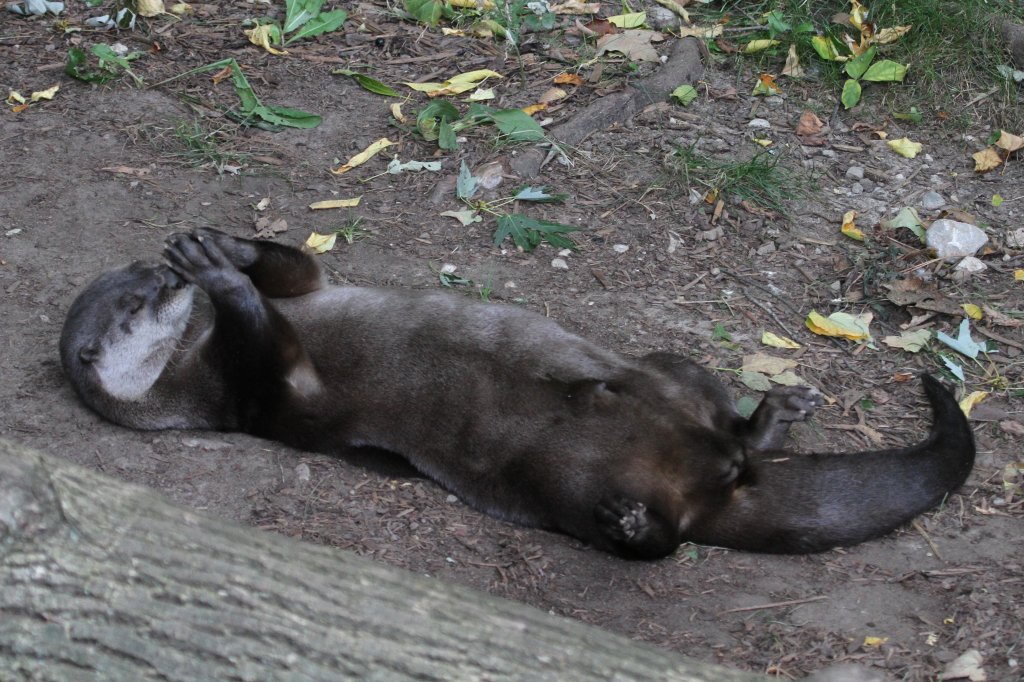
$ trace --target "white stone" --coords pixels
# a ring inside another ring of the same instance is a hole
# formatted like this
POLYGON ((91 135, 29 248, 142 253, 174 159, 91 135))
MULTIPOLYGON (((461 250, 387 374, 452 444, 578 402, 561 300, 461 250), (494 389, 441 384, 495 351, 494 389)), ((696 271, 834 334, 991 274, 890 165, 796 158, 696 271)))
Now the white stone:
POLYGON ((621 254, 625 253, 629 250, 629 246, 625 244, 616 244, 611 247, 615 253, 621 254))
POLYGON ((924 194, 921 200, 921 207, 925 210, 931 211, 940 209, 946 204, 945 200, 939 192, 931 191, 924 194))
POLYGON ((938 257, 947 260, 957 260, 968 256, 972 256, 989 240, 985 232, 973 225, 949 219, 941 219, 933 222, 926 232, 926 243, 929 248, 934 249, 938 257))
POLYGON ((955 267, 955 269, 961 271, 969 273, 978 273, 987 269, 987 265, 982 261, 973 256, 969 256, 960 261, 955 267))
POLYGON ((857 166, 851 166, 845 171, 845 176, 850 179, 859 180, 864 177, 865 171, 863 167, 857 166))
POLYGON ((767 129, 771 128, 771 123, 767 119, 759 118, 754 118, 748 123, 748 127, 753 128, 767 129))
POLYGON ((1006 242, 1008 247, 1019 249, 1024 249, 1024 228, 1019 228, 1015 230, 1007 233, 1006 242))
POLYGON ((551 261, 551 267, 557 269, 568 270, 568 264, 564 259, 560 258, 556 258, 551 261))

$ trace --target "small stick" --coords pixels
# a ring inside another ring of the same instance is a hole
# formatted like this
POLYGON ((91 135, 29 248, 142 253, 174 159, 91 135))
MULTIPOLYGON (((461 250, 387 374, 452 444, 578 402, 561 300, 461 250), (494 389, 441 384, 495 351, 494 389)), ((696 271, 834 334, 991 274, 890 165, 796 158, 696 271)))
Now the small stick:
POLYGON ((733 613, 751 611, 772 608, 789 606, 829 599, 826 595, 817 596, 801 599, 783 601, 753 606, 728 609, 723 613, 733 613))

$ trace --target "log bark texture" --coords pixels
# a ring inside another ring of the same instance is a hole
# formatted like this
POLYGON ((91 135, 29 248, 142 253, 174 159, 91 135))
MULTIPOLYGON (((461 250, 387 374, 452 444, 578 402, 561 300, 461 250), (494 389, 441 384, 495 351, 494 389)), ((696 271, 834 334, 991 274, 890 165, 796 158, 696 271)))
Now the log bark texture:
POLYGON ((735 682, 765 678, 686 659, 540 610, 364 560, 343 552, 221 522, 171 505, 151 491, 0 441, 0 680, 344 680, 671 680, 735 682))

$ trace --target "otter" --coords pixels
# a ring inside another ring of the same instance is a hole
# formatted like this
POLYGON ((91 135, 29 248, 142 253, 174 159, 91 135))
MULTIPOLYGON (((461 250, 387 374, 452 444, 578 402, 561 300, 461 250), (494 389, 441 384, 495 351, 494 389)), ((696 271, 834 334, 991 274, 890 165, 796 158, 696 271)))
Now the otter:
POLYGON ((564 533, 624 557, 650 559, 666 556, 686 541, 771 553, 808 553, 878 538, 939 503, 968 477, 976 455, 971 428, 951 393, 929 375, 921 377, 934 415, 928 438, 913 447, 844 454, 797 454, 780 449, 790 423, 808 418, 823 401, 816 389, 780 386, 770 390, 749 418, 741 417, 724 386, 708 370, 681 356, 660 352, 636 359, 605 350, 538 314, 513 306, 486 303, 447 293, 329 286, 312 256, 281 244, 236 238, 209 228, 169 236, 161 263, 136 263, 101 275, 84 289, 69 309, 60 342, 62 366, 83 402, 111 422, 138 429, 208 429, 245 432, 307 450, 342 455, 363 447, 392 452, 478 510, 509 521, 564 533))

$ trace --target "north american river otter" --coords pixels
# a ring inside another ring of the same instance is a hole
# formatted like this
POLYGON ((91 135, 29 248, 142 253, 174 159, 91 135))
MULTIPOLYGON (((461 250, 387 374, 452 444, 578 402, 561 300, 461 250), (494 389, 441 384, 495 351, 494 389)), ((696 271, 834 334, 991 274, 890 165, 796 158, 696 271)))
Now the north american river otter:
POLYGON ((807 418, 822 401, 817 391, 805 387, 771 389, 749 420, 740 416, 723 386, 705 368, 666 352, 633 359, 604 350, 539 315, 513 306, 487 304, 450 294, 328 286, 312 256, 284 245, 240 239, 206 228, 168 238, 162 264, 137 263, 101 275, 80 294, 68 313, 60 343, 64 371, 85 403, 112 422, 139 429, 193 428, 242 431, 312 451, 336 453, 367 446, 392 451, 481 511, 515 522, 560 531, 622 556, 650 559, 670 554, 683 540, 774 553, 804 553, 852 544, 883 535, 935 505, 964 482, 974 461, 973 433, 952 395, 932 377, 922 377, 935 417, 927 440, 909 448, 845 454, 793 454, 779 449, 790 422, 807 418), (204 290, 211 306, 192 305, 196 289, 204 290))

